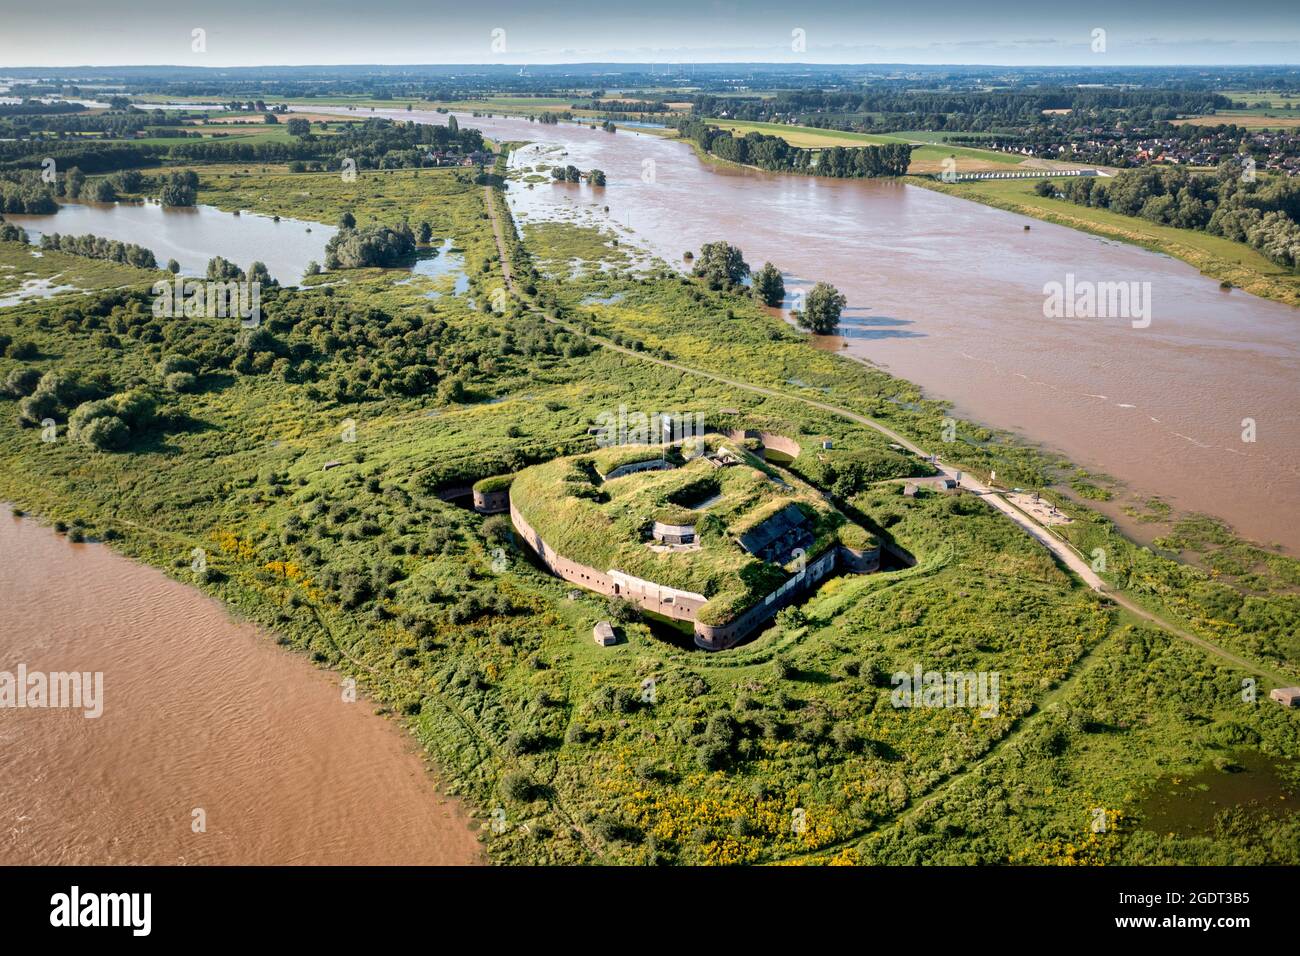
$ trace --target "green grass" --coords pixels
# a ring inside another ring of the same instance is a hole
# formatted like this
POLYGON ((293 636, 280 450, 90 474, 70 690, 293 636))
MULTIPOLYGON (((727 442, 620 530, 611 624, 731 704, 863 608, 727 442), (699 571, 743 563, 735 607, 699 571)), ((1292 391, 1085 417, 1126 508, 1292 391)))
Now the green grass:
POLYGON ((148 285, 165 274, 107 261, 92 259, 10 242, 0 243, 0 298, 18 293, 25 283, 35 280, 48 280, 56 287, 73 286, 66 292, 60 294, 64 297, 75 297, 86 291, 132 286, 148 285))

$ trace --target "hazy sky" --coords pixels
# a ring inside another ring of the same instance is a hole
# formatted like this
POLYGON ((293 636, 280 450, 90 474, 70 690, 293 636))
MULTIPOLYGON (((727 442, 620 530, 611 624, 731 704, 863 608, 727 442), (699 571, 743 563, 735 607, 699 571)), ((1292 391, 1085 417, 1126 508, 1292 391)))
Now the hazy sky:
POLYGON ((1299 0, 1254 0, 1229 4, 1220 0, 1041 0, 890 0, 752 0, 560 0, 556 2, 399 0, 0 0, 0 67, 157 64, 225 66, 357 63, 552 63, 594 61, 679 63, 730 61, 845 63, 899 62, 1031 65, 1300 63, 1299 0), (206 30, 206 52, 193 52, 193 30, 206 30), (1106 30, 1104 54, 1092 50, 1094 28, 1106 30), (791 31, 804 30, 805 49, 794 50, 791 31), (504 30, 504 50, 493 46, 493 30, 504 30))

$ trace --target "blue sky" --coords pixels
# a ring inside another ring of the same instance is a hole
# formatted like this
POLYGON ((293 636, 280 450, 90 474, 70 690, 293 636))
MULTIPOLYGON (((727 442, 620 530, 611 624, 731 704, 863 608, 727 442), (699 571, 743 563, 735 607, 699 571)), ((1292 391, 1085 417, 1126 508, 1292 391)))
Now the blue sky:
POLYGON ((900 2, 672 0, 535 2, 410 0, 55 0, 0 0, 0 70, 5 66, 161 64, 229 66, 355 63, 553 63, 598 61, 668 63, 747 61, 838 63, 977 63, 1014 65, 1243 64, 1300 63, 1300 21, 1296 0, 1252 0, 1250 4, 1205 0, 1090 0, 1086 2, 943 0, 900 2), (206 30, 206 53, 192 51, 192 30, 206 30), (1094 29, 1106 30, 1105 53, 1092 51, 1094 29), (792 48, 794 30, 804 30, 804 50, 792 48), (504 49, 493 47, 493 30, 504 30, 504 49))

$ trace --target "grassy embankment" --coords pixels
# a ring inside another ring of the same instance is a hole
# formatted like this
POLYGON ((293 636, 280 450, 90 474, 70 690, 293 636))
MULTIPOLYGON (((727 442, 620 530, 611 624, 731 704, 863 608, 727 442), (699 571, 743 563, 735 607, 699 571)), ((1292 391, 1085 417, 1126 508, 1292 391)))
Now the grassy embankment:
POLYGON ((1211 277, 1231 284, 1255 295, 1294 305, 1300 302, 1300 276, 1270 261, 1248 245, 1198 231, 1159 225, 1146 220, 1037 195, 1034 191, 1035 180, 979 181, 950 184, 920 178, 908 180, 916 185, 1112 239, 1131 243, 1184 261, 1211 277))

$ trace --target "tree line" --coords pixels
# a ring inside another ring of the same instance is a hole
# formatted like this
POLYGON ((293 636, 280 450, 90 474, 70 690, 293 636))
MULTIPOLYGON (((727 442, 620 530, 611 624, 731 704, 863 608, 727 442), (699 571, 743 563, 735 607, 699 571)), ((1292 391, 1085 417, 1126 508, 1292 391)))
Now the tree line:
POLYGON ((753 121, 794 119, 802 125, 843 130, 867 129, 892 130, 915 129, 966 131, 1004 130, 1062 123, 1089 122, 1122 115, 1130 121, 1167 120, 1183 115, 1195 115, 1231 107, 1232 101, 1224 95, 1202 90, 1081 88, 1044 86, 1029 90, 961 91, 866 89, 843 91, 805 90, 782 91, 770 98, 743 97, 696 94, 691 105, 695 115, 753 121), (1069 111, 1053 115, 1044 113, 1049 110, 1069 111))
POLYGON ((695 119, 684 119, 678 123, 679 131, 706 152, 721 159, 772 171, 806 173, 837 178, 862 178, 905 175, 910 162, 911 144, 895 143, 857 147, 837 146, 819 150, 794 147, 781 138, 752 131, 741 137, 695 119))
POLYGON ((1076 204, 1102 208, 1124 215, 1140 217, 1159 224, 1202 231, 1249 244, 1275 263, 1293 268, 1300 268, 1300 181, 1293 178, 1252 177, 1240 163, 1228 159, 1212 173, 1193 173, 1179 167, 1126 170, 1109 181, 1090 178, 1072 179, 1062 187, 1046 179, 1035 187, 1042 196, 1057 195, 1076 204))
POLYGON ((154 252, 144 247, 90 234, 78 236, 47 233, 41 236, 40 245, 41 250, 54 250, 87 258, 110 261, 146 269, 158 268, 154 252))

